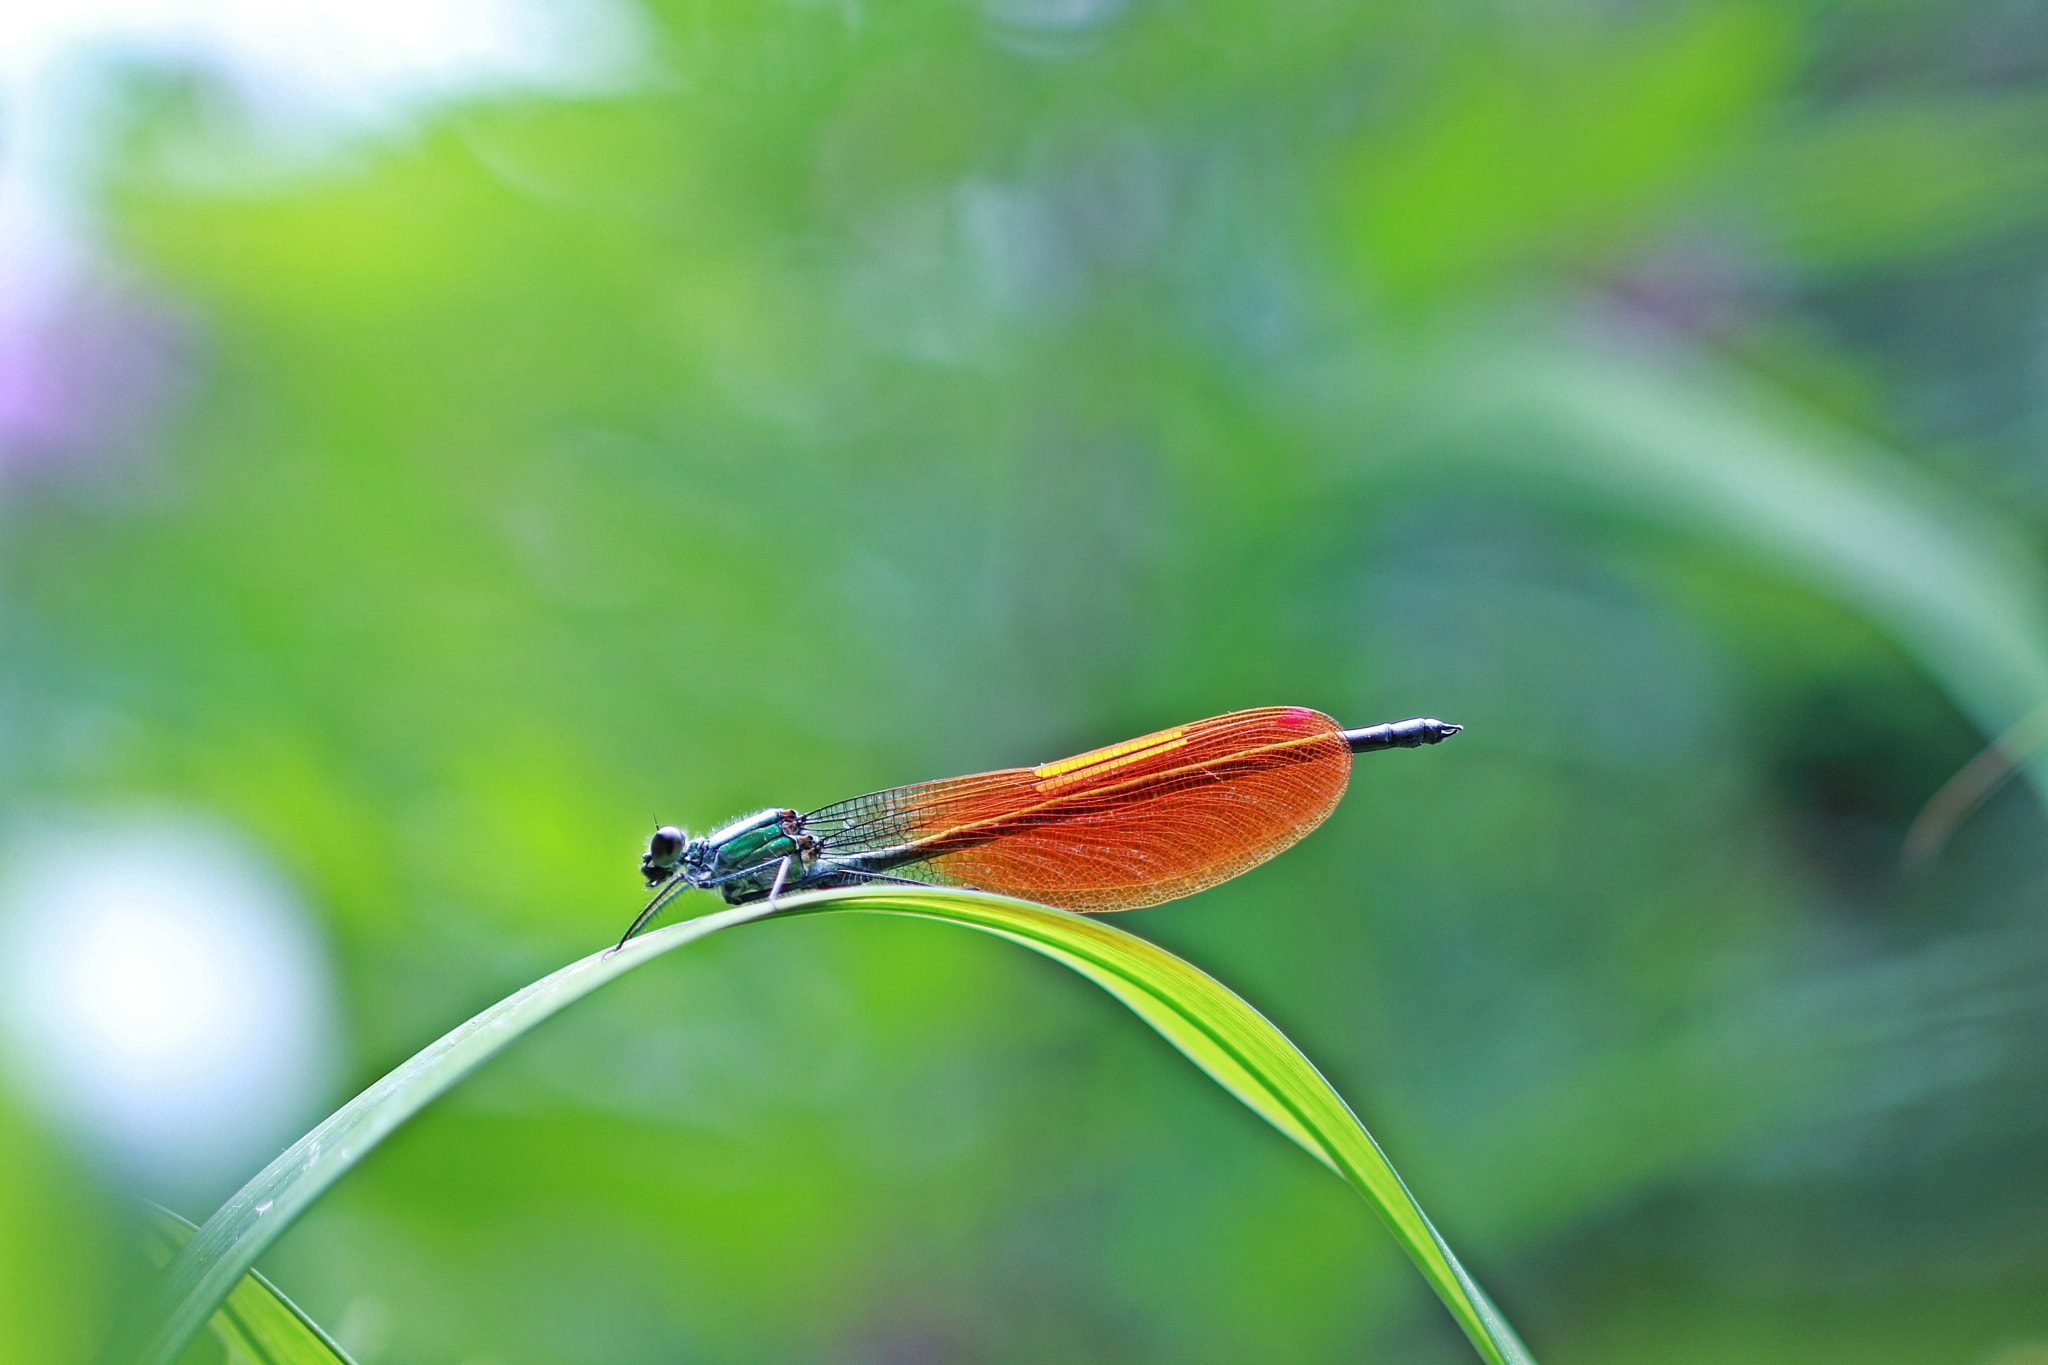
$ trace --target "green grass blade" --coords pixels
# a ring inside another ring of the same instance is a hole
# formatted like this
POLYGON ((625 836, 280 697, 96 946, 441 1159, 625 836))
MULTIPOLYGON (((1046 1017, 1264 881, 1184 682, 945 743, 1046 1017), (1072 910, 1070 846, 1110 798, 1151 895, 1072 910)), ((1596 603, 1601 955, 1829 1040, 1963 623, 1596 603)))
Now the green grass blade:
MULTIPOLYGON (((1989 736, 2003 733, 2048 698, 2048 567, 2029 528, 1988 499, 1981 498, 1702 352, 1638 343, 1627 349, 1550 346, 1528 361, 1528 404, 1567 430, 1580 469, 1643 509, 1729 545, 1747 547, 1863 613, 1912 653, 1989 736)), ((2048 768, 2034 773, 2048 796, 2048 768)))
POLYGON ((1428 1220, 1372 1138, 1315 1068, 1274 1026, 1221 984, 1168 952, 1102 921, 982 893, 917 888, 861 889, 788 896, 772 911, 763 903, 737 907, 644 934, 616 953, 596 953, 499 1002, 437 1041, 345 1105, 239 1190, 181 1250, 167 1272, 168 1314, 142 1359, 149 1365, 168 1365, 269 1244, 377 1142, 517 1038, 564 1007, 647 960, 718 930, 763 919, 850 912, 884 913, 956 924, 1004 937, 1065 964, 1117 997, 1240 1100, 1355 1186, 1371 1202, 1490 1365, 1529 1365, 1528 1353, 1428 1220))
POLYGON ((216 1211, 171 1262, 166 1278, 168 1312, 140 1358, 156 1365, 168 1365, 261 1254, 314 1200, 397 1127, 539 1023, 601 986, 662 953, 732 925, 766 917, 770 908, 759 903, 733 908, 641 935, 615 953, 603 950, 563 968, 487 1008, 384 1076, 287 1149, 216 1211))
POLYGON ((1356 1187, 1372 1204, 1484 1358, 1495 1365, 1534 1365, 1525 1348, 1431 1223, 1370 1134, 1316 1068, 1275 1026, 1218 981, 1164 949, 1101 920, 980 893, 904 890, 860 891, 857 903, 820 898, 783 912, 790 916, 857 910, 950 922, 987 932, 1026 946, 1075 970, 1117 998, 1241 1101, 1356 1187))
MULTIPOLYGON (((234 1365, 355 1365, 347 1353, 324 1330, 256 1271, 249 1270, 206 1323, 234 1365)), ((168 1264, 198 1228, 170 1210, 152 1204, 145 1206, 144 1250, 158 1267, 168 1264)))
MULTIPOLYGON (((1750 557, 1860 612, 1912 655, 1987 736, 2002 735, 2048 699, 2048 562, 2024 520, 1704 349, 1635 329, 1617 332, 1545 315, 1533 336, 1518 323, 1452 342, 1405 390, 1426 439, 1376 449, 1374 459, 1386 473, 1440 472, 1450 464, 1533 476, 1532 486, 1575 505, 1616 510, 1750 557)), ((1339 398, 1332 438, 1349 444, 1361 416, 1339 398)), ((2034 755, 2025 770, 2040 799, 2048 804, 2048 756, 2034 755)))

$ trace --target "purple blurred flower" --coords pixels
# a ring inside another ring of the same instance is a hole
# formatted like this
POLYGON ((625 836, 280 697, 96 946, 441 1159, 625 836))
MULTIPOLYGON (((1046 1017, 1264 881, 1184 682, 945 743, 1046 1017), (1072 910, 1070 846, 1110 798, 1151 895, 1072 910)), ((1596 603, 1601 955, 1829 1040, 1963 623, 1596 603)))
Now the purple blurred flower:
POLYGON ((0 314, 0 473, 73 465, 91 456, 132 449, 156 427, 188 385, 193 350, 191 329, 168 304, 132 288, 82 284, 37 308, 0 314))

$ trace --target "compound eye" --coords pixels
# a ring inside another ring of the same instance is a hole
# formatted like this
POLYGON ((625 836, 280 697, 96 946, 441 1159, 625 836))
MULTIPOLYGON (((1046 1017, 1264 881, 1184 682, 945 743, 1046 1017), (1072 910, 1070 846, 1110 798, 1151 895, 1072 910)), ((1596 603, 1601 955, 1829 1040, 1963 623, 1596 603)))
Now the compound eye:
POLYGON ((657 829, 650 838, 647 852, 650 859, 665 862, 671 861, 679 855, 686 843, 682 830, 672 826, 662 826, 657 829))

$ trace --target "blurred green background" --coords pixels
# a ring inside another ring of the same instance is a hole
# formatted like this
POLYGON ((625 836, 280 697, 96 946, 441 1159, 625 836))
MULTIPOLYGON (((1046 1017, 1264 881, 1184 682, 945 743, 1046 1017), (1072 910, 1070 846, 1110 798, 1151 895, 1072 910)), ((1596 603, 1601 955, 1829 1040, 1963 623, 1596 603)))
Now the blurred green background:
MULTIPOLYGON (((630 61, 582 89, 483 84, 338 135, 298 138, 200 60, 113 51, 67 153, 93 254, 19 345, 0 526, 0 800, 20 862, 64 828, 119 865, 132 827, 195 822, 241 848, 309 927, 333 1001, 290 1110, 207 1140, 214 1164, 126 1158, 27 1078, 0 1102, 0 1359, 86 1360, 139 1289, 121 1210, 137 1189, 198 1218, 297 1131, 449 1026, 624 927, 646 829, 1060 755, 1237 706, 1305 703, 1354 725, 1429 713, 1469 727, 1443 749, 1362 758, 1338 814, 1293 853, 1211 893, 1118 918, 1218 975, 1286 1028, 1347 1096, 1543 1361, 2037 1364, 2048 1359, 2048 932, 2041 790, 2016 781, 1968 821, 1927 873, 1901 871, 1904 831, 1938 787, 2048 695, 2048 9, 2015 3, 1214 3, 1209 0, 704 1, 636 10, 630 61)), ((1464 1361, 1469 1351, 1363 1203, 1085 984, 1000 942, 904 922, 755 927, 667 959, 576 1008, 396 1137, 279 1244, 264 1268, 366 1364, 1464 1361)))

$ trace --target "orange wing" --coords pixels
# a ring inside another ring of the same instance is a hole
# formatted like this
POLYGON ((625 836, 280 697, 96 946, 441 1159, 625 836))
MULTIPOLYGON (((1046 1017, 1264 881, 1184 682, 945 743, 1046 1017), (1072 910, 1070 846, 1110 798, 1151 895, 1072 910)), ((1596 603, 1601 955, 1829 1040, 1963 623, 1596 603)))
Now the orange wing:
POLYGON ((1307 708, 1260 708, 1198 721, 1060 761, 885 790, 810 812, 803 821, 828 856, 857 855, 874 870, 919 881, 984 889, 1083 912, 1131 909, 1185 896, 1233 877, 1291 846, 1327 818, 1345 790, 1352 756, 1335 720, 1307 708))

